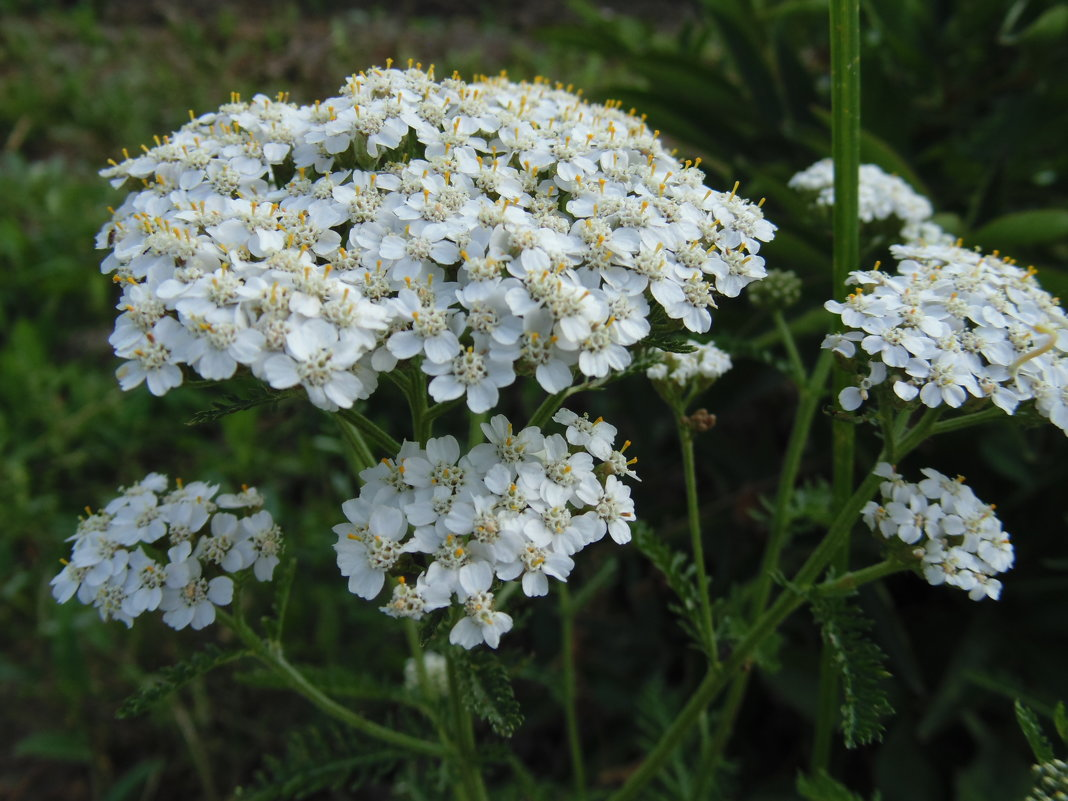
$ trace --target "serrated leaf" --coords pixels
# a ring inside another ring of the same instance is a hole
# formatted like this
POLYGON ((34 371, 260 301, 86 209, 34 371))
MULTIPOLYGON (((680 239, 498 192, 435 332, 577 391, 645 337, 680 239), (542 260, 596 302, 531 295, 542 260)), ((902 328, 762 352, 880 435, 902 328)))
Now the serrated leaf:
POLYGON ((276 390, 259 382, 247 383, 238 390, 224 393, 221 398, 214 400, 210 408, 194 413, 186 425, 196 425, 216 421, 234 413, 265 405, 274 404, 282 400, 299 394, 299 389, 276 390))
POLYGON ((842 681, 843 701, 841 709, 843 735, 846 747, 850 749, 882 740, 883 728, 882 719, 893 713, 882 680, 891 675, 885 670, 886 654, 867 636, 872 624, 855 604, 851 604, 846 596, 813 598, 811 609, 820 626, 825 647, 830 649, 833 663, 842 681))
POLYGON ((673 550, 647 526, 638 522, 632 527, 634 544, 642 554, 646 556, 664 577, 669 587, 678 598, 680 603, 670 605, 669 609, 680 617, 682 628, 707 653, 710 648, 710 643, 706 642, 700 633, 703 629, 699 616, 700 612, 700 598, 695 578, 697 569, 688 555, 673 550))
POLYGON ((1051 762, 1054 758, 1052 745, 1043 730, 1037 716, 1032 710, 1017 699, 1014 703, 1016 718, 1019 726, 1035 756, 1036 762, 1041 763, 1051 762))
POLYGON ((508 670, 496 655, 485 650, 459 653, 457 659, 457 676, 461 699, 466 708, 487 722, 496 733, 504 737, 511 737, 522 723, 523 717, 512 687, 508 670))
POLYGON ((128 697, 121 705, 116 714, 117 718, 129 718, 142 714, 150 707, 196 678, 209 672, 217 667, 251 655, 248 650, 224 650, 214 645, 210 645, 186 659, 172 666, 162 669, 157 680, 128 697))
POLYGON ((380 777, 407 756, 403 752, 392 749, 375 749, 351 730, 340 726, 315 727, 291 733, 287 739, 285 753, 278 757, 267 755, 263 761, 263 767, 256 772, 254 784, 246 788, 238 788, 233 797, 247 801, 267 801, 301 799, 326 791, 337 791, 343 788, 350 792, 380 777))

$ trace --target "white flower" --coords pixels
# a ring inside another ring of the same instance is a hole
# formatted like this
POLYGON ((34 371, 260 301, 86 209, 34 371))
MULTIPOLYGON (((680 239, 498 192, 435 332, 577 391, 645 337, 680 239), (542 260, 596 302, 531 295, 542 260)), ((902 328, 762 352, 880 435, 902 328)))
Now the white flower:
POLYGON ((494 595, 489 592, 479 592, 468 597, 464 605, 466 616, 457 623, 450 631, 450 643, 469 649, 483 642, 495 649, 498 645, 501 635, 511 630, 513 623, 512 619, 508 614, 493 610, 494 595))
POLYGON ((201 629, 214 622, 216 616, 215 607, 228 605, 232 601, 233 583, 229 577, 218 577, 208 580, 201 577, 201 564, 196 558, 190 557, 182 561, 169 563, 166 568, 167 578, 159 608, 164 611, 163 621, 170 626, 179 630, 191 625, 195 629, 201 629))
POLYGON ((402 552, 400 541, 407 531, 407 521, 399 509, 386 506, 377 506, 369 509, 356 501, 348 501, 342 508, 351 524, 340 524, 333 529, 340 537, 335 545, 338 566, 342 575, 349 578, 349 591, 365 599, 372 599, 380 592, 385 580, 385 574, 394 564, 402 552))
POLYGON ((515 83, 499 77, 466 83, 454 77, 439 82, 423 71, 372 68, 350 78, 336 96, 303 106, 259 95, 195 118, 139 156, 111 165, 102 175, 130 191, 96 239, 107 252, 101 267, 123 286, 112 344, 124 362, 117 375, 124 390, 144 383, 161 395, 183 382, 182 365, 210 381, 247 369, 277 389, 303 385, 315 405, 333 411, 375 391, 378 373, 414 359, 432 363, 436 398, 466 397, 473 410, 489 410, 496 402, 495 391, 511 382, 512 363, 553 394, 572 385, 572 367, 596 379, 627 368, 631 349, 649 335, 655 303, 694 332, 708 331, 716 295, 734 296, 765 273, 759 247, 775 235, 761 208, 737 195, 704 186, 705 176, 696 166, 676 160, 643 121, 612 106, 595 105, 545 82, 515 83), (487 382, 477 364, 454 364, 460 354, 475 354, 502 367, 487 382), (354 152, 360 169, 339 168, 354 152))

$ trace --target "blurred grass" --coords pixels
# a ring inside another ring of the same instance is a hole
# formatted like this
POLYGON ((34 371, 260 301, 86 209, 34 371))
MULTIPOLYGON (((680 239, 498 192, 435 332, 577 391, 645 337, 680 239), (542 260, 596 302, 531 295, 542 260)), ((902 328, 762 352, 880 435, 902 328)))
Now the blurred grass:
MULTIPOLYGON (((113 710, 156 667, 172 663, 210 637, 141 622, 130 632, 77 605, 56 606, 47 588, 80 511, 149 471, 262 487, 301 561, 301 588, 292 611, 294 657, 399 676, 402 650, 395 628, 368 604, 353 603, 333 568, 328 529, 354 489, 329 419, 300 403, 250 410, 209 426, 183 424, 215 396, 207 387, 187 386, 162 398, 118 391, 108 337, 114 318, 112 286, 98 273, 93 238, 116 194, 95 173, 108 157, 179 125, 189 109, 208 111, 236 92, 287 91, 300 103, 332 93, 353 69, 409 57, 466 75, 508 69, 515 78, 544 74, 600 94, 632 99, 687 152, 705 152, 717 181, 743 179, 746 194, 767 194, 769 216, 784 225, 767 258, 804 273, 811 302, 825 297, 826 232, 783 187, 790 174, 821 156, 825 3, 696 3, 678 31, 593 9, 539 36, 498 7, 424 18, 322 1, 307 15, 294 4, 199 6, 195 16, 171 4, 0 2, 0 386, 0 631, 0 703, 7 721, 0 742, 0 797, 43 799, 221 798, 249 779, 263 754, 282 751, 282 732, 316 719, 301 702, 238 684, 226 673, 197 682, 144 719, 115 723, 113 710), (721 28, 724 13, 761 5, 769 16, 763 29, 721 28)), ((903 687, 887 745, 843 758, 843 771, 860 789, 877 777, 888 800, 1006 801, 1022 769, 1025 746, 1012 727, 1011 704, 989 688, 1012 686, 1047 705, 1061 695, 1068 644, 1059 611, 1068 582, 1063 544, 1065 447, 1059 431, 1020 431, 1007 425, 925 449, 925 463, 955 473, 965 464, 981 498, 994 501, 1017 539, 1018 562, 1000 605, 974 605, 904 576, 864 600, 903 687), (992 784, 981 764, 1001 768, 1007 785, 992 784)), ((942 209, 955 215, 965 233, 1012 235, 1038 223, 995 223, 1016 212, 1065 206, 1064 106, 1041 104, 1064 96, 1041 8, 1027 2, 1006 28, 1004 3, 894 3, 868 2, 870 126, 890 156, 922 177, 942 209)), ((750 356, 703 401, 720 417, 719 427, 699 449, 717 592, 753 572, 764 534, 754 515, 773 484, 794 398, 764 351, 750 346, 771 324, 743 302, 716 318, 720 344, 750 356)), ((629 552, 620 555, 619 582, 579 620, 584 723, 591 748, 591 769, 617 778, 635 754, 618 733, 631 725, 636 681, 657 699, 658 682, 684 687, 698 667, 664 609, 667 596, 646 565, 629 552), (664 633, 635 643, 634 630, 664 633)), ((806 621, 793 621, 785 634, 796 662, 762 675, 760 693, 747 703, 733 756, 742 765, 736 798, 790 798, 794 772, 803 763, 816 642, 806 621)), ((649 391, 633 381, 626 391, 592 394, 586 404, 632 432, 647 472, 637 500, 644 515, 671 536, 680 477, 671 446, 671 424, 649 391)), ((543 698, 555 689, 552 611, 536 610, 512 651, 518 661, 536 650, 541 666, 524 660, 519 690, 530 719, 516 746, 553 781, 564 777, 555 713, 543 698)), ((1063 236, 1046 238, 1028 256, 1057 270, 1068 254, 1063 236)), ((813 477, 824 467, 818 447, 806 467, 813 477)))

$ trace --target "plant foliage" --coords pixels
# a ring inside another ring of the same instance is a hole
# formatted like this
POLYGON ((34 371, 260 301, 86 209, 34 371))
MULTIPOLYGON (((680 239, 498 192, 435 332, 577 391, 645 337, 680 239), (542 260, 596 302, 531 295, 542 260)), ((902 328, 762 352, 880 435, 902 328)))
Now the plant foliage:
POLYGON ((522 723, 523 717, 512 687, 508 670, 495 654, 483 650, 459 653, 457 676, 461 700, 466 708, 489 723, 494 732, 503 737, 511 737, 522 723))
POLYGON ((225 650, 210 644, 187 659, 161 670, 157 680, 139 690, 124 701, 116 713, 118 718, 131 718, 142 714, 153 705, 197 678, 218 667, 252 655, 247 649, 225 650))
POLYGON ((891 675, 885 670, 886 654, 867 636, 872 624, 863 614, 859 608, 844 596, 818 598, 814 596, 812 603, 813 612, 820 626, 823 640, 831 652, 833 663, 842 681, 843 701, 841 708, 843 737, 847 747, 852 748, 880 741, 884 730, 882 720, 893 712, 882 681, 891 675))

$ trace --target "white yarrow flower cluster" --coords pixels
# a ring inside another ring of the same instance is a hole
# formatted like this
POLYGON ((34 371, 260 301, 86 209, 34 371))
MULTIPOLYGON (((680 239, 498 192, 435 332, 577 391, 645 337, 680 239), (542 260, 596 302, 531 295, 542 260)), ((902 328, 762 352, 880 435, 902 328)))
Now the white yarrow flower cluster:
POLYGON ((546 595, 550 578, 564 582, 574 567, 573 555, 608 534, 616 543, 628 543, 635 510, 625 478, 635 476, 625 452, 629 442, 616 450, 614 426, 563 409, 553 419, 566 428, 564 434, 544 434, 537 426, 515 431, 505 416, 499 414, 481 425, 488 441, 462 455, 455 437, 430 438, 425 448, 406 441, 397 456, 359 474, 363 484, 360 495, 341 506, 348 522, 335 526, 337 562, 351 592, 370 601, 380 594, 388 577, 395 577, 391 598, 381 610, 391 616, 419 619, 429 611, 456 603, 467 613, 452 629, 449 640, 468 649, 483 642, 494 648, 512 625, 512 617, 494 608, 494 582, 519 580, 526 596, 546 595))
POLYGON ((215 621, 215 607, 229 605, 233 596, 233 581, 227 574, 206 578, 205 571, 233 574, 250 568, 259 581, 269 581, 279 561, 283 543, 282 534, 269 512, 261 509, 264 500, 255 488, 244 487, 240 493, 217 495, 218 486, 199 481, 170 488, 167 477, 154 472, 135 484, 120 490, 121 494, 95 513, 88 510, 74 536, 71 557, 51 583, 53 595, 61 604, 76 596, 81 603, 97 607, 102 619, 116 618, 131 627, 133 619, 146 612, 162 611, 164 622, 174 628, 203 628, 215 621))
MULTIPOLYGON (((862 164, 859 169, 858 206, 858 216, 862 222, 869 223, 896 217, 903 225, 912 226, 911 230, 920 231, 919 225, 929 220, 933 213, 930 201, 911 188, 901 177, 889 174, 875 164, 862 164)), ((787 184, 792 188, 814 194, 817 205, 831 207, 834 203, 834 169, 832 160, 828 158, 819 161, 793 176, 787 184)))
POLYGON ((824 307, 840 316, 850 331, 830 336, 822 344, 845 357, 860 359, 858 386, 845 389, 838 398, 843 408, 852 411, 863 405, 873 387, 890 380, 895 394, 904 401, 916 400, 933 409, 944 404, 955 409, 970 399, 989 400, 1010 415, 1021 402, 1032 401, 1037 411, 1068 433, 1068 319, 1056 300, 1039 286, 1033 268, 1021 269, 1010 260, 955 246, 909 244, 890 248, 899 261, 897 275, 877 270, 852 272, 848 281, 859 288, 844 301, 828 301, 824 307))
POLYGON ((759 247, 775 235, 760 207, 735 194, 707 188, 697 164, 675 160, 641 119, 612 105, 595 105, 545 81, 514 83, 502 77, 465 83, 456 76, 436 82, 432 70, 373 69, 351 77, 336 97, 304 106, 260 95, 247 102, 235 99, 101 173, 132 191, 99 233, 98 245, 110 251, 101 266, 123 288, 112 344, 124 362, 116 373, 124 390, 144 383, 158 396, 183 382, 183 366, 208 379, 226 379, 243 367, 276 389, 302 386, 315 406, 344 409, 375 391, 379 373, 413 359, 428 376, 434 401, 464 398, 472 411, 488 411, 519 373, 532 375, 547 393, 562 391, 579 376, 599 378, 628 367, 632 347, 649 333, 651 303, 694 333, 708 331, 716 295, 731 297, 766 274, 759 247))
POLYGON ((719 379, 733 366, 730 355, 710 342, 706 343, 691 340, 687 343, 694 349, 687 353, 681 353, 658 351, 658 361, 646 370, 647 377, 655 381, 664 381, 672 383, 681 388, 696 382, 707 384, 719 379))
POLYGON ((982 503, 965 483, 963 477, 950 478, 930 468, 920 470, 926 478, 917 483, 909 483, 887 463, 880 463, 873 472, 886 479, 881 485, 881 504, 871 500, 862 510, 862 518, 872 531, 878 531, 886 540, 897 540, 912 548, 912 555, 921 562, 924 577, 932 585, 946 584, 967 591, 972 599, 999 598, 1002 584, 995 576, 1008 570, 1014 563, 1014 553, 1009 534, 1004 531, 992 505, 982 503))

